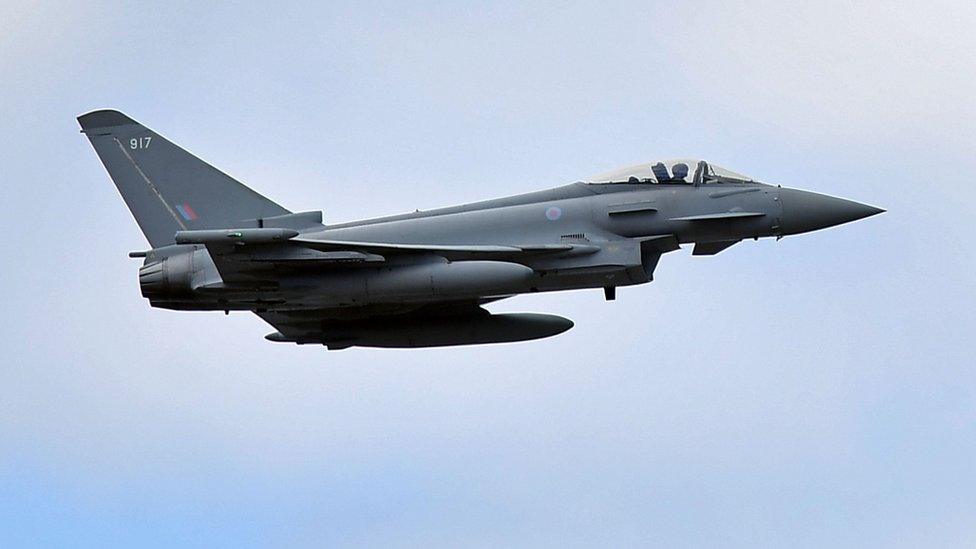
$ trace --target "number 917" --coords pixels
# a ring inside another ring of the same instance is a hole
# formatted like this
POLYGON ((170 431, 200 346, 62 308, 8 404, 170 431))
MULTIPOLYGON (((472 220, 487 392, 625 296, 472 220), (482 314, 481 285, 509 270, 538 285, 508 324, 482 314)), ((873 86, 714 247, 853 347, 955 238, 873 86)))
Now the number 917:
POLYGON ((135 138, 130 139, 130 149, 145 149, 149 147, 152 137, 150 136, 145 136, 147 137, 135 138))

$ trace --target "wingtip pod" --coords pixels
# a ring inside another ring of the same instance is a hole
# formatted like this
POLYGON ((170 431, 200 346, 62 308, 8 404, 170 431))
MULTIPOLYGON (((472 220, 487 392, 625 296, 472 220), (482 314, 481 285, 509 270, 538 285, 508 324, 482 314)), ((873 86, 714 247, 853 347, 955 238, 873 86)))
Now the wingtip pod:
POLYGON ((137 125, 138 123, 120 111, 109 109, 102 109, 89 112, 85 114, 78 116, 77 119, 83 131, 87 131, 100 128, 127 125, 137 125))

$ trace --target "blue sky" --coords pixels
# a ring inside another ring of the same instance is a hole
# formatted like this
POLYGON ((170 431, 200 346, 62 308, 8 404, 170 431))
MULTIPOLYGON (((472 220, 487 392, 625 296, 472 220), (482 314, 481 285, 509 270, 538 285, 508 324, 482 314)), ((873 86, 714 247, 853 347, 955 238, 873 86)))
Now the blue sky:
POLYGON ((972 546, 976 539, 976 374, 973 367, 976 280, 972 241, 976 134, 975 9, 961 3, 580 3, 544 4, 368 3, 255 7, 44 2, 0 5, 0 180, 7 195, 2 240, 4 303, 0 340, 0 544, 7 546, 744 546, 972 546), (617 302, 605 303, 599 290, 527 296, 496 304, 494 311, 550 311, 576 320, 576 328, 556 338, 523 344, 409 351, 355 349, 340 352, 268 343, 261 337, 272 330, 253 315, 153 311, 139 295, 132 251, 146 244, 73 117, 101 106, 118 108, 293 210, 322 209, 329 223, 549 188, 622 165, 676 156, 702 157, 768 182, 833 194, 884 207, 889 213, 850 225, 778 241, 746 242, 711 258, 691 257, 687 250, 664 256, 652 285, 620 289, 617 302))

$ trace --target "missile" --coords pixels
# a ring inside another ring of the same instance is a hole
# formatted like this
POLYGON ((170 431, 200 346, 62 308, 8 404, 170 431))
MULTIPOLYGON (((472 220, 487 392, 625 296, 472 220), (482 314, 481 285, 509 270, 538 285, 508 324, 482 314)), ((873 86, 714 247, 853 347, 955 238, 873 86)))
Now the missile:
POLYGON ((298 231, 292 229, 272 228, 242 228, 244 229, 192 230, 177 231, 174 236, 175 242, 179 244, 220 244, 224 243, 243 244, 266 244, 288 240, 299 235, 298 231))

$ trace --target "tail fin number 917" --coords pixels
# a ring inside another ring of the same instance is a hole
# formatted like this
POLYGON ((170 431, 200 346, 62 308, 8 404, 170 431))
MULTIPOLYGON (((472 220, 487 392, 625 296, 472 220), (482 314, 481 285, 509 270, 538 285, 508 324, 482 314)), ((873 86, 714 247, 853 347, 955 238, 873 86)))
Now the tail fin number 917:
POLYGON ((130 139, 130 149, 145 149, 149 147, 152 137, 150 136, 145 136, 147 137, 135 138, 130 139))

